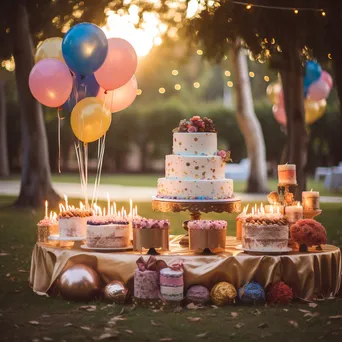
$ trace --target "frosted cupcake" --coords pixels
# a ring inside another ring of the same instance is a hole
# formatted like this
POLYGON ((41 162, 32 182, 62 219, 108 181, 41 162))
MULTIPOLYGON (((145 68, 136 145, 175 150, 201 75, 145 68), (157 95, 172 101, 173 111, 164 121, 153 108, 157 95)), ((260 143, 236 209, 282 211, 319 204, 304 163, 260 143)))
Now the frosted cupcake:
POLYGON ((52 235, 58 234, 58 223, 57 219, 46 217, 45 218, 39 221, 37 225, 38 228, 37 233, 37 241, 45 243, 49 242, 48 238, 51 234, 52 235))

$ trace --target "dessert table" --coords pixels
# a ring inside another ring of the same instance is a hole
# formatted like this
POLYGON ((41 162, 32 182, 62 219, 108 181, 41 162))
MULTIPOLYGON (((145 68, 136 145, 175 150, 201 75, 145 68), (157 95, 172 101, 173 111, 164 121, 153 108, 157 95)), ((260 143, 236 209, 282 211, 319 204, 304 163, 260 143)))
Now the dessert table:
MULTIPOLYGON (((252 280, 256 281, 266 287, 270 283, 281 280, 288 284, 292 287, 296 297, 308 299, 315 295, 320 295, 326 297, 337 294, 341 283, 341 252, 339 248, 332 245, 323 245, 321 251, 311 248, 308 253, 292 252, 282 255, 250 255, 243 252, 238 248, 239 242, 233 237, 226 237, 226 250, 220 254, 212 255, 201 255, 195 254, 178 243, 183 236, 170 236, 170 250, 156 257, 162 259, 169 264, 181 260, 183 260, 185 288, 195 284, 201 284, 210 288, 220 281, 228 281, 237 288, 252 280)), ((136 261, 141 254, 133 251, 104 253, 87 251, 75 248, 66 248, 54 247, 48 244, 37 243, 33 251, 29 281, 33 291, 40 295, 52 295, 54 291, 54 284, 63 270, 75 264, 85 264, 97 270, 105 284, 113 280, 119 280, 127 284, 132 281, 136 265, 136 261)))

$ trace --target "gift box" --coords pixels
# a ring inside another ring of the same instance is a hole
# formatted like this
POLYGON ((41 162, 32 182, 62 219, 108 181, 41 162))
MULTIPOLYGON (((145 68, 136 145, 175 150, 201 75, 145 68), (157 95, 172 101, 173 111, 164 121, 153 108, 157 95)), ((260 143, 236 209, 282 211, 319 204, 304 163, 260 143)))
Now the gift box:
POLYGON ((182 301, 183 299, 184 288, 183 271, 181 265, 174 265, 170 267, 165 268, 160 271, 160 291, 162 298, 168 301, 182 301))
POLYGON ((136 262, 137 268, 134 274, 134 297, 138 300, 145 300, 156 299, 160 298, 160 294, 159 275, 160 269, 167 267, 164 261, 160 260, 156 260, 155 256, 150 256, 146 262, 142 256, 136 262))
POLYGON ((133 220, 133 247, 135 251, 139 251, 142 252, 143 248, 148 249, 152 248, 156 249, 167 250, 169 249, 169 230, 170 224, 168 220, 156 220, 140 218, 133 220))
POLYGON ((205 249, 209 249, 213 252, 217 252, 221 251, 225 249, 227 221, 209 220, 195 220, 188 222, 189 234, 189 248, 196 252, 201 252, 205 249))

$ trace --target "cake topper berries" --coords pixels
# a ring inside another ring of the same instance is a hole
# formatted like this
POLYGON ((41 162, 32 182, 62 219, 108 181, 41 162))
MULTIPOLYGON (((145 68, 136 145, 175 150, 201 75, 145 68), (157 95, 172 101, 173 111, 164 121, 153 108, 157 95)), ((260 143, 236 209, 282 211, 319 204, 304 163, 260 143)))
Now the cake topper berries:
POLYGON ((174 129, 173 133, 179 132, 180 133, 187 133, 185 132, 192 133, 198 132, 215 133, 216 131, 212 119, 205 117, 203 119, 199 116, 194 116, 188 120, 184 119, 180 121, 179 126, 174 129))

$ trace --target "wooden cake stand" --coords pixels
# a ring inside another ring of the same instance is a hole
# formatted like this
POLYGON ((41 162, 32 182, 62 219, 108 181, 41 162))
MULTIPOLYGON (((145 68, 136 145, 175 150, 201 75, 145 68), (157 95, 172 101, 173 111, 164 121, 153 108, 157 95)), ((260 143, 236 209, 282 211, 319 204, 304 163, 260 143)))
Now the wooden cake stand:
MULTIPOLYGON (((241 212, 241 201, 239 197, 234 197, 230 199, 220 200, 189 200, 167 199, 161 199, 153 196, 152 201, 152 208, 154 211, 167 212, 176 212, 189 211, 190 213, 191 220, 200 220, 201 216, 201 213, 211 213, 209 212, 221 213, 225 212, 230 213, 236 212, 237 213, 241 212)), ((189 237, 187 233, 181 240, 180 244, 188 246, 189 244, 189 237)), ((183 221, 183 227, 187 232, 188 228, 187 224, 188 221, 183 221)))

